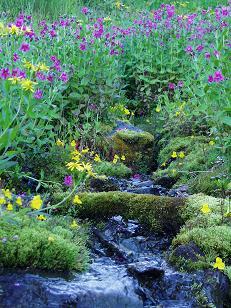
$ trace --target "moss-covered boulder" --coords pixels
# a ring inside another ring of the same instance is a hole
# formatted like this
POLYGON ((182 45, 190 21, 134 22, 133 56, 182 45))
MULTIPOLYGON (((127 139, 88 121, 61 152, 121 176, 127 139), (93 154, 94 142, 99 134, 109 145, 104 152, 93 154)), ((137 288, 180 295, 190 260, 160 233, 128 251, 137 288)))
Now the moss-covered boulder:
POLYGON ((213 145, 209 145, 209 141, 206 137, 200 136, 189 136, 185 137, 177 137, 173 138, 170 142, 161 144, 162 149, 159 154, 158 159, 158 163, 159 167, 153 174, 153 181, 161 181, 161 179, 166 177, 171 178, 171 182, 174 184, 184 184, 188 182, 188 180, 196 177, 202 173, 200 172, 208 171, 211 167, 217 156, 217 152, 213 145))
POLYGON ((94 165, 94 170, 97 174, 98 175, 102 175, 120 178, 127 178, 131 176, 132 174, 132 170, 123 163, 122 162, 118 162, 115 164, 114 164, 111 162, 106 161, 102 161, 94 165))
POLYGON ((65 206, 62 210, 63 213, 69 213, 74 216, 85 219, 88 218, 95 221, 98 221, 112 217, 114 215, 121 215, 126 218, 134 219, 138 219, 141 223, 145 225, 150 229, 157 232, 165 232, 176 233, 179 229, 183 222, 180 213, 185 201, 183 199, 177 198, 163 197, 151 195, 134 194, 122 192, 103 192, 101 193, 86 193, 80 194, 82 204, 77 206, 70 203, 65 206))
POLYGON ((206 196, 202 194, 190 196, 186 202, 185 207, 181 208, 181 216, 185 223, 180 232, 174 239, 172 243, 172 247, 170 257, 170 261, 179 267, 189 270, 212 268, 216 261, 217 257, 221 258, 225 264, 224 272, 228 275, 231 281, 230 269, 231 267, 231 223, 229 215, 225 215, 229 209, 229 204, 227 199, 224 203, 222 199, 206 196), (202 210, 204 205, 208 206, 211 211, 205 214, 202 210), (190 248, 188 255, 180 253, 178 252, 181 251, 185 252, 186 248, 190 248), (193 250, 195 254, 193 258, 188 256, 192 255, 192 246, 197 248, 193 250))
POLYGON ((89 260, 88 253, 85 243, 87 237, 85 232, 81 227, 74 229, 71 228, 72 219, 62 218, 63 217, 49 218, 45 221, 39 221, 34 217, 29 217, 23 209, 19 212, 12 212, 14 213, 3 212, 0 221, 0 267, 11 268, 28 268, 50 270, 58 270, 67 271, 71 270, 82 271, 86 268, 89 260))
POLYGON ((135 172, 139 172, 146 173, 152 169, 153 161, 153 157, 154 137, 152 134, 143 131, 131 126, 123 126, 122 128, 118 127, 110 136, 112 144, 112 148, 114 152, 120 155, 125 155, 126 158, 125 163, 128 167, 131 167, 135 172))

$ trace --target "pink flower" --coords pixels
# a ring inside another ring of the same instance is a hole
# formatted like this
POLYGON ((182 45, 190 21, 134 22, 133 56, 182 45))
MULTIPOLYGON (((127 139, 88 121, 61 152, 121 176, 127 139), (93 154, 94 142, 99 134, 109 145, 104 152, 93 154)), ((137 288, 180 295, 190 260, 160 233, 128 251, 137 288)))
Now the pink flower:
POLYGON ((214 80, 212 75, 209 75, 208 80, 209 83, 212 83, 214 80))
POLYGON ((186 47, 185 50, 187 54, 192 54, 193 52, 193 50, 192 45, 191 47, 190 45, 186 47))
POLYGON ((87 15, 89 13, 89 9, 87 7, 83 7, 81 10, 81 12, 85 15, 87 15))
POLYGON ((206 52, 205 54, 205 58, 208 59, 210 59, 211 56, 209 52, 206 52))
POLYGON ((14 53, 13 56, 13 61, 16 62, 20 59, 20 58, 17 53, 14 53))
POLYGON ((34 98, 38 100, 40 100, 43 96, 43 91, 40 89, 36 89, 36 91, 34 93, 34 98))
POLYGON ((0 78, 2 79, 6 79, 10 77, 10 72, 8 68, 4 68, 0 70, 0 78))
POLYGON ((223 76, 221 71, 216 71, 214 74, 214 82, 219 83, 219 82, 224 81, 224 76, 223 76))
POLYGON ((86 44, 82 43, 81 43, 79 47, 81 49, 79 50, 85 51, 86 49, 86 44))
POLYGON ((64 181, 64 185, 68 186, 69 187, 73 185, 73 179, 71 175, 67 175, 66 177, 65 175, 64 181))
POLYGON ((174 83, 170 83, 169 82, 168 87, 170 90, 174 90, 175 88, 175 84, 174 83))
POLYGON ((24 52, 26 52, 30 50, 30 45, 28 43, 24 42, 23 42, 20 47, 20 50, 24 52))
POLYGON ((68 77, 67 73, 63 72, 60 76, 59 79, 63 81, 65 84, 68 80, 68 77))

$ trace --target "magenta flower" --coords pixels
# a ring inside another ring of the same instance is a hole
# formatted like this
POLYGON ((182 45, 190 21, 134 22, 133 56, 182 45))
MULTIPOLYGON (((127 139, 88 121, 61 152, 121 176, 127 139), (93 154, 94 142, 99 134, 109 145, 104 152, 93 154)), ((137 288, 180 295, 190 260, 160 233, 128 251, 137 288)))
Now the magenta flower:
POLYGON ((30 45, 28 43, 24 42, 23 42, 20 47, 20 50, 24 52, 26 52, 30 50, 30 45))
POLYGON ((63 81, 65 84, 68 80, 68 77, 67 73, 63 72, 60 76, 59 79, 63 81))
POLYGON ((206 52, 205 54, 205 58, 208 59, 210 59, 211 56, 209 52, 206 52))
POLYGON ((10 77, 10 72, 8 68, 4 68, 0 70, 0 78, 2 79, 6 79, 10 77))
POLYGON ((170 83, 169 82, 168 87, 170 90, 174 90, 175 88, 175 84, 174 83, 170 83))
POLYGON ((216 71, 214 74, 214 82, 219 83, 219 82, 224 81, 224 76, 223 76, 221 71, 216 71))
POLYGON ((185 50, 187 54, 192 54, 193 53, 193 49, 192 46, 188 45, 190 46, 187 46, 185 50))
POLYGON ((65 176, 64 181, 64 185, 68 186, 69 187, 73 185, 73 179, 71 175, 67 175, 69 176, 65 176))
POLYGON ((79 47, 81 51, 85 51, 86 49, 86 44, 82 43, 81 43, 79 47))
POLYGON ((17 53, 14 53, 13 56, 13 61, 16 62, 20 59, 20 58, 17 53))
POLYGON ((87 15, 89 13, 89 9, 87 7, 83 7, 81 10, 81 12, 85 15, 87 15))
POLYGON ((201 45, 198 45, 196 49, 199 53, 200 52, 205 48, 201 45))
POLYGON ((212 83, 214 80, 212 75, 209 75, 208 80, 209 83, 212 83))
POLYGON ((43 96, 43 91, 40 89, 36 89, 36 91, 34 93, 34 98, 38 100, 40 100, 43 96))

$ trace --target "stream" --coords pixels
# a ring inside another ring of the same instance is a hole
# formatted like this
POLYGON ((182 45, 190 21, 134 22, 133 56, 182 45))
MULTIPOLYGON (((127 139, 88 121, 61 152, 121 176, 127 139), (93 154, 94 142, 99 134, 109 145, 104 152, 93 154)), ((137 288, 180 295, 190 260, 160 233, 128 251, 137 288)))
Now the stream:
MULTIPOLYGON (((115 216, 99 226, 92 227, 90 240, 91 254, 91 263, 86 273, 66 275, 59 273, 30 272, 26 271, 1 271, 0 276, 0 307, 24 308, 41 307, 67 307, 90 308, 123 308, 162 307, 171 308, 206 307, 225 307, 223 301, 227 288, 227 278, 218 271, 209 270, 205 271, 198 271, 190 274, 177 271, 167 261, 167 255, 172 238, 168 235, 161 236, 149 233, 136 221, 130 220, 126 221, 120 216, 115 216)), ((147 191, 154 188, 146 179, 144 184, 140 181, 133 181, 131 190, 147 191)), ((123 190, 129 190, 127 186, 123 190)))

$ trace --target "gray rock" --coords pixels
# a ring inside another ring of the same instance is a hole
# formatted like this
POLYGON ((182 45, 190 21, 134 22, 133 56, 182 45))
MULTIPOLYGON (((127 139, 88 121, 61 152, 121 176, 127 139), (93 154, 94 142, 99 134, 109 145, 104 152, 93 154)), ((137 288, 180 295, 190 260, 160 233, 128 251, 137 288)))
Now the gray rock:
POLYGON ((203 257, 204 255, 202 251, 200 249, 194 242, 190 242, 190 243, 184 245, 180 245, 174 249, 173 254, 175 257, 180 258, 184 258, 185 260, 189 260, 194 262, 198 261, 199 257, 203 257))

